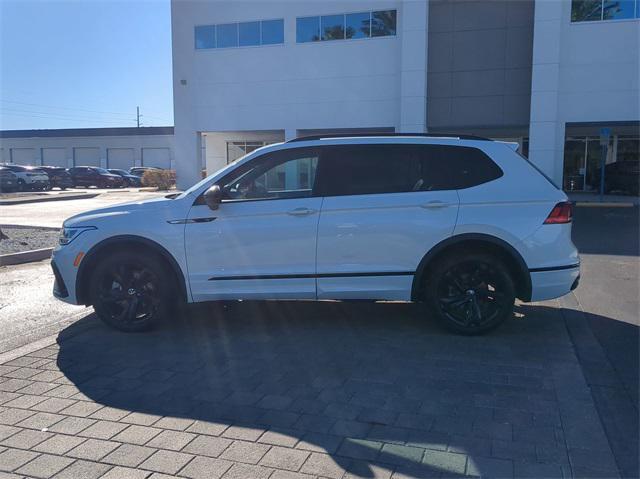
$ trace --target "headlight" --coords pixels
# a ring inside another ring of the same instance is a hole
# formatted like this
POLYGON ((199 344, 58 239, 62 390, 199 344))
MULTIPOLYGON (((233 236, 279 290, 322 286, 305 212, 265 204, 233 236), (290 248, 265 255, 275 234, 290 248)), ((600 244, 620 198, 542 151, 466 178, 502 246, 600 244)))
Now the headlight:
POLYGON ((66 227, 61 230, 61 236, 59 237, 59 241, 60 245, 64 245, 68 244, 85 231, 91 230, 95 230, 97 228, 89 225, 85 227, 66 227))

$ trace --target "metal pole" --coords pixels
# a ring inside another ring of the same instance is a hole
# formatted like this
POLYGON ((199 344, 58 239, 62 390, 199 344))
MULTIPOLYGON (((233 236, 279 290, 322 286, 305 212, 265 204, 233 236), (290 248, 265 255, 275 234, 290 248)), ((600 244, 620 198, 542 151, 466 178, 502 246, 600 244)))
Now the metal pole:
POLYGON ((140 119, 139 106, 136 107, 137 115, 136 113, 137 128, 141 127, 140 126, 140 119))
POLYGON ((607 145, 601 145, 601 163, 600 167, 601 171, 600 178, 600 202, 604 201, 603 195, 604 197, 605 181, 605 169, 606 159, 608 147, 607 145))

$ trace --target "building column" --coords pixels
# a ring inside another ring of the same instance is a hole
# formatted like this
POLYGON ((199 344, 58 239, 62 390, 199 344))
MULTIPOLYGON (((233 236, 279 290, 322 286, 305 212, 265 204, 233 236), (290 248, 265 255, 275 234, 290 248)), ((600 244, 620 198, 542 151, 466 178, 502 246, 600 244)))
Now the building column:
POLYGON ((105 168, 109 167, 108 166, 107 151, 106 147, 102 146, 99 147, 100 167, 105 168))
POLYGON ((529 159, 560 186, 562 182, 564 154, 565 124, 559 111, 558 104, 560 81, 561 42, 563 7, 564 2, 543 0, 536 0, 535 5, 531 99, 530 122, 529 159))
POLYGON ((427 66, 428 18, 429 9, 427 0, 404 0, 399 17, 401 49, 400 62, 400 110, 398 132, 426 132, 427 66))
POLYGON ((70 168, 74 167, 74 151, 73 147, 65 147, 67 162, 67 167, 70 168))
POLYGON ((201 133, 187 128, 175 127, 174 129, 174 152, 177 181, 177 187, 184 190, 201 180, 200 156, 201 154, 201 133))
MULTIPOLYGON (((291 161, 284 164, 285 168, 285 189, 296 189, 298 186, 297 176, 298 177, 297 163, 291 161)), ((297 138, 297 130, 294 128, 285 128, 285 141, 297 138)))

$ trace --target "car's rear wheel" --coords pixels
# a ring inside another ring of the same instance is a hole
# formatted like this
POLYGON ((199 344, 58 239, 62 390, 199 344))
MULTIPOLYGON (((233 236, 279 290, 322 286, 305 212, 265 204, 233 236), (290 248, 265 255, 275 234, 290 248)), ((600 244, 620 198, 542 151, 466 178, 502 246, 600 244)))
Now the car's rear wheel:
POLYGON ((170 281, 171 276, 158 258, 147 254, 139 254, 128 252, 116 252, 98 263, 90 279, 90 300, 98 316, 107 324, 119 330, 127 332, 136 332, 150 329, 165 317, 170 307, 171 293, 170 281))
POLYGON ((484 333, 495 328, 512 315, 515 301, 515 286, 509 270, 499 258, 486 254, 468 253, 444 258, 436 263, 427 275, 424 282, 426 302, 440 323, 449 329, 459 333, 471 335, 484 333))

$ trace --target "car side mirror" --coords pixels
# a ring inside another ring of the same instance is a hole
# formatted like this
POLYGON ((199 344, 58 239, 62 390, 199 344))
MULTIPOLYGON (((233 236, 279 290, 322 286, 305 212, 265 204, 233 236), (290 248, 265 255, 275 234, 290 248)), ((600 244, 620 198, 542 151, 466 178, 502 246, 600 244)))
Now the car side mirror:
POLYGON ((204 194, 204 200, 208 207, 212 210, 216 210, 218 209, 222 199, 222 191, 219 185, 216 184, 210 187, 204 194))

